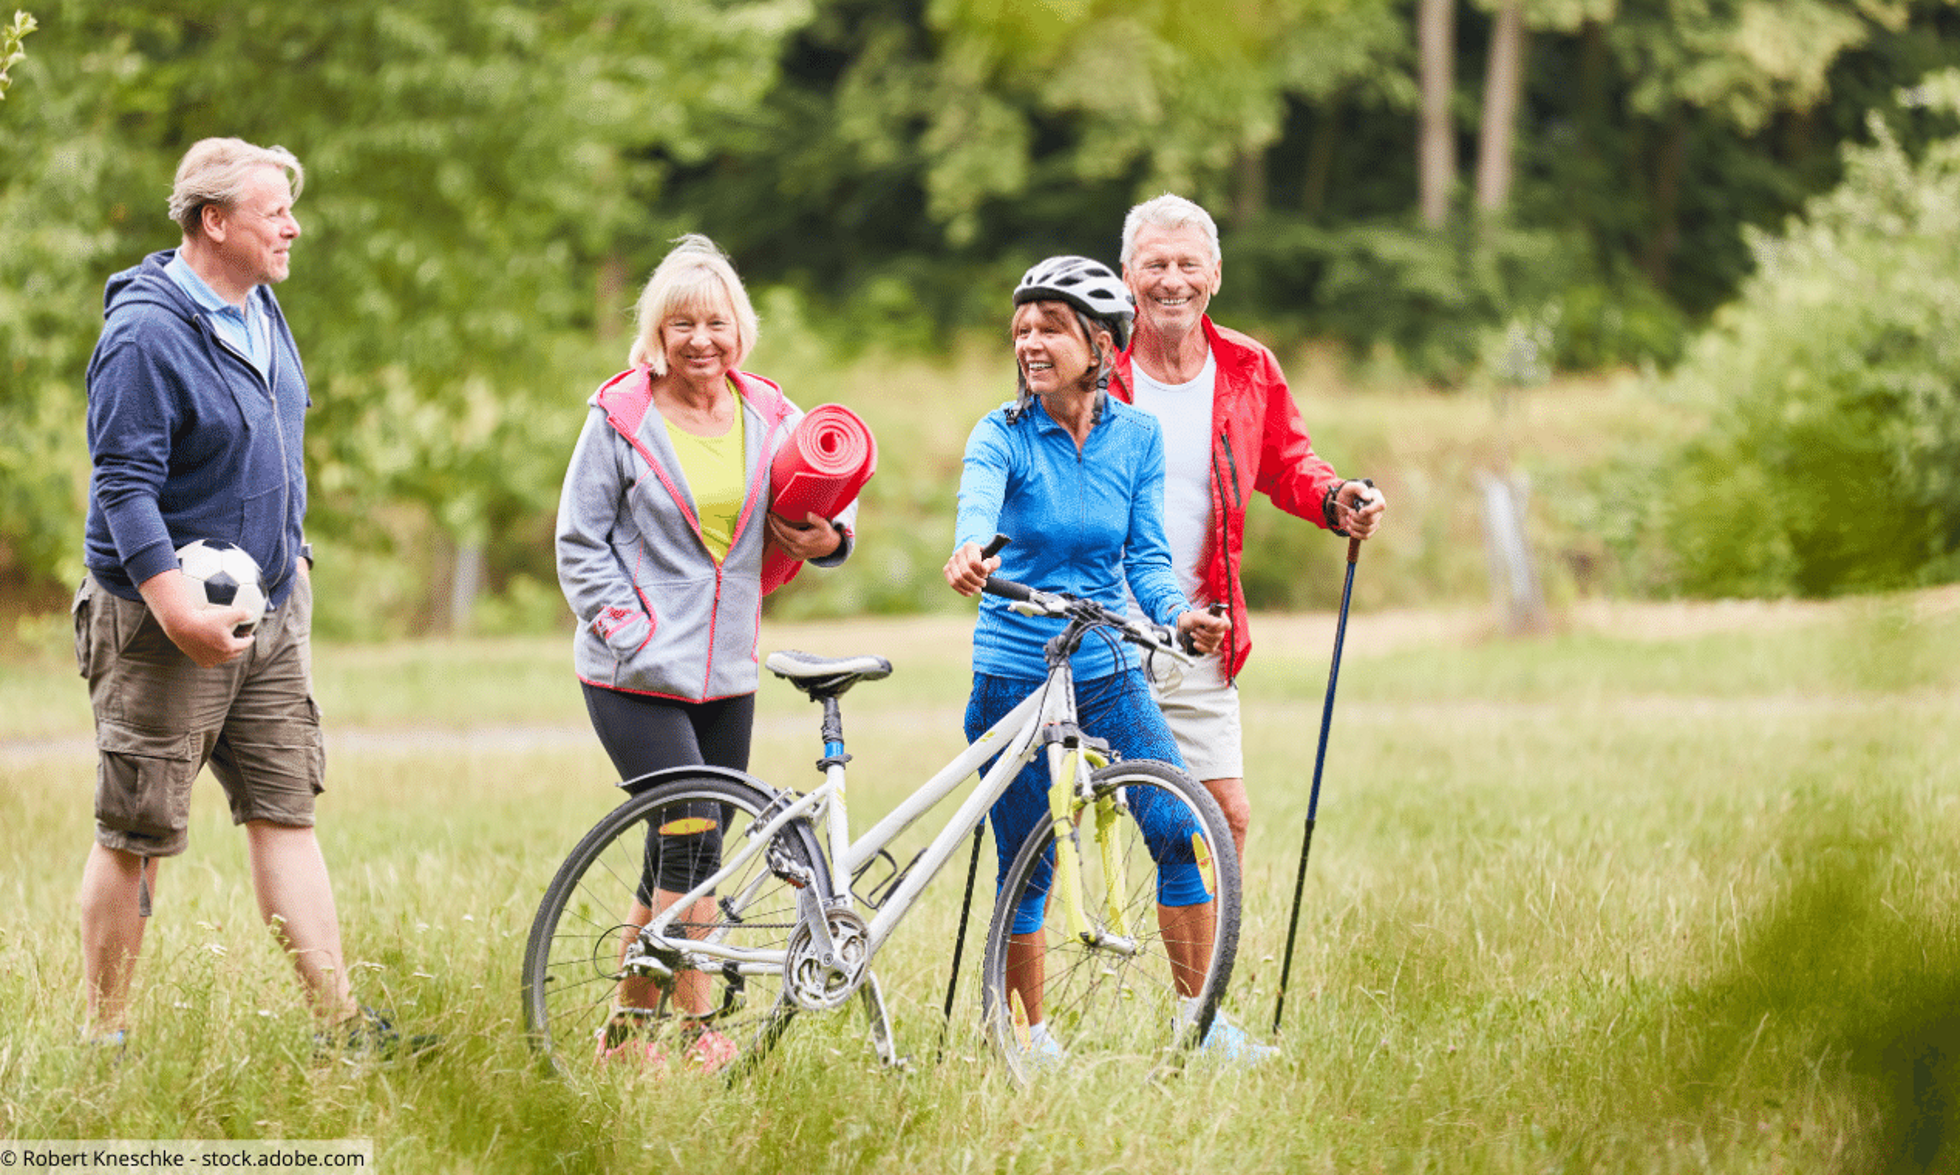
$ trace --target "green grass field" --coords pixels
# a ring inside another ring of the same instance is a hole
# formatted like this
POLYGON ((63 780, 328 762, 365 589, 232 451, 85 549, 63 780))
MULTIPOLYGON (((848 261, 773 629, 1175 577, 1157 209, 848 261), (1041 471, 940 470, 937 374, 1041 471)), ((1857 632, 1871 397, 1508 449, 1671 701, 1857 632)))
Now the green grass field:
MULTIPOLYGON (((971 973, 942 1052, 940 1011, 962 877, 950 869, 878 962, 910 1073, 878 1070, 854 1012, 797 1022, 779 1055, 743 1085, 585 1070, 542 1076, 520 1037, 517 972, 530 915, 560 856, 615 799, 557 639, 319 648, 315 660, 331 745, 321 827, 360 995, 446 1043, 429 1059, 393 1066, 315 1065, 296 985, 255 916, 243 856, 214 781, 200 781, 188 855, 166 865, 136 993, 137 1032, 119 1064, 76 1046, 82 999, 74 898, 87 842, 93 767, 84 694, 52 635, 0 667, 0 1136, 22 1139, 371 1138, 380 1172, 668 1171, 1178 1172, 1956 1171, 1960 1162, 1960 596, 1951 591, 1829 605, 1575 606, 1551 638, 1492 640, 1480 613, 1357 612, 1352 618, 1279 1063, 1248 1073, 1191 1072, 1157 1086, 1090 1064, 1019 1091, 980 1046, 971 973)), ((1246 932, 1231 1009, 1247 1026, 1270 1026, 1332 638, 1331 615, 1254 618, 1257 652, 1244 682, 1254 816, 1246 932)), ((955 749, 965 688, 966 625, 945 618, 765 627, 765 646, 889 654, 898 672, 845 700, 860 825, 955 749)), ((755 773, 790 786, 814 782, 816 710, 780 682, 763 683, 755 773)))

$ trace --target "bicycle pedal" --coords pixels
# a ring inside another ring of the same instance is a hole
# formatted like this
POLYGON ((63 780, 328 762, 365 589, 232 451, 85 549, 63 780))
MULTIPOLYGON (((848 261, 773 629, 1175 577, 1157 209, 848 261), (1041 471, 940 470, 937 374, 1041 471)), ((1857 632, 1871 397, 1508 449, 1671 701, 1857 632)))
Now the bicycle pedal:
POLYGON ((638 978, 649 978, 659 981, 670 981, 674 976, 675 967, 663 959, 650 954, 630 954, 622 960, 621 969, 624 974, 638 978))

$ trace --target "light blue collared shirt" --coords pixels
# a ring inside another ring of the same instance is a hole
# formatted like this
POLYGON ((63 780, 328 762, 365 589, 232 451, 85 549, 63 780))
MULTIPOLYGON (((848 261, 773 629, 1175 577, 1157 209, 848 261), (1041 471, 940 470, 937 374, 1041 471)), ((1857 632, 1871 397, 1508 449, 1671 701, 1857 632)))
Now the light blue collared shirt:
POLYGON ((208 312, 220 338, 244 356, 264 377, 270 379, 268 370, 271 353, 269 321, 249 295, 243 308, 227 303, 188 265, 180 251, 165 267, 166 272, 197 305, 208 312))

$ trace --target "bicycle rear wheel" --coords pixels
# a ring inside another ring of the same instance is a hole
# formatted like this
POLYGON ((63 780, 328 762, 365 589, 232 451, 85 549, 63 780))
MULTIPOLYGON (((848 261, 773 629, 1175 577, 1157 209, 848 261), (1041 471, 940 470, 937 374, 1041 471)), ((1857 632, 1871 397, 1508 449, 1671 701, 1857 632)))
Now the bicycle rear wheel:
POLYGON ((1053 891, 1057 847, 1052 822, 1045 820, 1032 831, 1007 873, 989 928, 982 972, 983 1016, 987 1032, 1017 1080, 1026 1081, 1044 1068, 1067 1063, 1119 1062, 1134 1066, 1141 1077, 1175 1062, 1208 1031, 1232 972, 1240 930, 1240 880, 1234 843, 1217 803, 1203 786, 1169 764, 1142 760, 1111 764, 1091 776, 1092 801, 1075 804, 1086 939, 1077 936, 1062 893, 1053 891), (1030 1023, 1043 1023, 1059 1048, 1046 1050, 1028 1036, 1030 1023))
POLYGON ((650 954, 637 941, 641 927, 748 844, 777 803, 776 796, 744 782, 705 775, 671 779, 625 801, 583 837, 553 878, 534 917, 522 972, 526 1024, 534 1044, 559 1067, 630 1060, 642 1064, 695 1064, 712 1069, 759 1060, 773 1045, 795 1010, 784 998, 780 955, 797 923, 797 891, 777 873, 787 866, 821 879, 824 865, 808 825, 800 820, 776 834, 773 846, 752 856, 709 897, 678 915, 668 934, 729 948, 777 952, 775 965, 739 964, 676 951, 650 954))

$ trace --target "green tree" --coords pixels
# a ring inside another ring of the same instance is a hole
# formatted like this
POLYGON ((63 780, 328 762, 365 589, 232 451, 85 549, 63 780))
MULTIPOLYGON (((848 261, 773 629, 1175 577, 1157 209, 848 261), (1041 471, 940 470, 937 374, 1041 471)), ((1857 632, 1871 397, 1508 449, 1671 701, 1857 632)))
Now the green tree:
POLYGON ((1664 490, 1650 519, 1673 557, 1671 579, 1683 592, 1708 595, 1822 595, 1948 581, 1960 573, 1960 265, 1960 71, 1930 77, 1912 93, 1915 106, 1945 121, 1947 133, 1914 159, 1880 117, 1869 122, 1873 143, 1847 151, 1845 180, 1777 235, 1756 234, 1757 271, 1677 374, 1669 389, 1712 413, 1713 426, 1651 479, 1664 490))
MULTIPOLYGON (((0 230, 12 244, 0 259, 0 341, 12 369, 0 397, 0 462, 9 499, 0 541, 40 572, 72 569, 79 512, 81 374, 97 329, 103 277, 177 238, 162 210, 174 161, 194 138, 226 133, 294 149, 308 169, 294 277, 280 292, 307 360, 316 402, 309 452, 319 532, 378 548, 420 533, 417 514, 431 516, 457 549, 480 549, 551 507, 584 394, 624 358, 593 350, 594 325, 629 308, 595 296, 604 260, 645 267, 661 245, 641 211, 663 182, 655 151, 683 160, 706 153, 769 83, 782 38, 809 16, 803 0, 743 4, 430 0, 299 5, 253 0, 215 11, 193 0, 107 6, 66 1, 47 5, 46 94, 14 128, 0 180, 0 230)), ((411 614, 432 600, 404 585, 401 611, 411 614)), ((441 582, 448 568, 412 566, 428 582, 441 582)))

